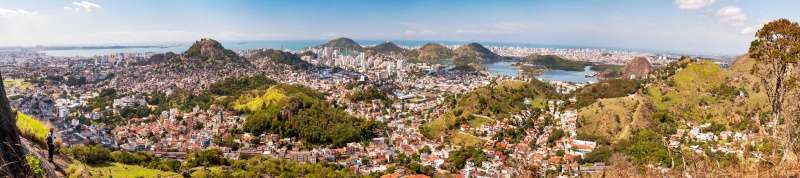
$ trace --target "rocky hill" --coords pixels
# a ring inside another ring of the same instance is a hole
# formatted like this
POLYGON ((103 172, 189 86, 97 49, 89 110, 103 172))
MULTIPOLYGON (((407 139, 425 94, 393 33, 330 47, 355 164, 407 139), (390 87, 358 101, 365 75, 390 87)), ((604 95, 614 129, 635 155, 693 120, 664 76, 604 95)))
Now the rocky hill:
POLYGON ((458 56, 469 57, 473 57, 477 58, 482 61, 489 61, 499 59, 500 56, 494 53, 480 44, 476 43, 472 43, 465 45, 461 46, 455 50, 454 49, 454 53, 458 56))
POLYGON ((647 76, 652 70, 652 68, 651 64, 646 58, 642 57, 635 57, 634 59, 629 62, 619 71, 622 76, 627 78, 632 76, 635 78, 643 78, 647 76))
POLYGON ((205 38, 195 42, 188 50, 183 53, 183 56, 188 58, 208 60, 226 60, 224 61, 233 60, 239 60, 240 58, 236 53, 231 50, 224 48, 218 41, 211 39, 205 38))
MULTIPOLYGON (((25 177, 31 172, 26 165, 27 162, 25 158, 25 150, 21 145, 21 141, 20 132, 15 123, 16 120, 9 103, 5 90, 5 85, 0 86, 0 111, 0 144, 2 144, 0 147, 0 164, 0 175, 3 175, 11 177, 25 177)), ((2 76, 0 73, 0 80, 2 80, 2 76)))
POLYGON ((375 52, 384 54, 401 53, 405 52, 406 50, 402 48, 391 42, 388 42, 388 41, 372 47, 364 48, 364 50, 372 50, 375 52))
POLYGON ((454 51, 448 48, 438 44, 433 43, 429 43, 415 50, 417 53, 417 58, 422 60, 431 59, 451 59, 455 55, 454 51))
POLYGON ((359 51, 363 50, 363 47, 351 39, 343 37, 342 37, 330 41, 322 45, 316 47, 329 47, 342 50, 346 50, 359 51))

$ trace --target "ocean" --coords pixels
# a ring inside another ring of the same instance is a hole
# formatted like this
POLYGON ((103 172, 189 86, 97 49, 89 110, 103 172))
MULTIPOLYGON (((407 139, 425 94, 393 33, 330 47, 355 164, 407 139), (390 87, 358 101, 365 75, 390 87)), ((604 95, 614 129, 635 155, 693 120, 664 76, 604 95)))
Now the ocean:
MULTIPOLYGON (((88 49, 66 50, 48 50, 43 52, 49 55, 54 56, 72 57, 76 56, 87 57, 123 53, 139 53, 154 52, 159 53, 170 52, 179 53, 183 52, 189 48, 193 42, 173 42, 171 43, 126 44, 107 44, 110 45, 140 45, 171 46, 164 48, 135 48, 113 49, 88 49)), ((269 48, 278 49, 283 48, 284 50, 299 51, 303 49, 320 45, 326 43, 328 40, 275 40, 271 41, 219 41, 227 49, 243 50, 248 49, 269 48)), ((625 51, 649 53, 661 53, 655 50, 639 49, 599 47, 588 46, 568 45, 529 44, 519 43, 484 42, 478 42, 485 46, 498 46, 517 47, 540 48, 569 49, 603 49, 619 51, 625 51)), ((448 45, 464 45, 472 42, 456 41, 415 41, 401 40, 392 42, 398 45, 411 47, 420 46, 430 43, 434 43, 448 45)), ((376 45, 385 42, 385 40, 357 40, 356 42, 363 46, 370 45, 376 45)), ((96 47, 101 45, 92 45, 96 47)))

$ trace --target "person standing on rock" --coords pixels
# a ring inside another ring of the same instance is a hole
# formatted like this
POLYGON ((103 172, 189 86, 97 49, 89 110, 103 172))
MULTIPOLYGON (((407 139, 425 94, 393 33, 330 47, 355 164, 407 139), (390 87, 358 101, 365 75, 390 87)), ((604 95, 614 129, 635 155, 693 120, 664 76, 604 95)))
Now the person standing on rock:
POLYGON ((55 146, 54 142, 55 138, 54 129, 52 128, 50 128, 50 132, 49 133, 46 137, 46 140, 48 148, 49 162, 53 162, 53 156, 55 148, 55 146))

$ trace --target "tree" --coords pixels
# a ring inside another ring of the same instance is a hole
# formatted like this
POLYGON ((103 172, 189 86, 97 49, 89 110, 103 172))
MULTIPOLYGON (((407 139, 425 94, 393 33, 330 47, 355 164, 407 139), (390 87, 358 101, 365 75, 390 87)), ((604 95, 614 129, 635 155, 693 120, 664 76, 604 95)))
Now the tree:
MULTIPOLYGON (((749 56, 755 60, 756 64, 751 68, 750 73, 759 77, 763 83, 762 85, 766 90, 772 111, 772 123, 773 131, 772 136, 777 138, 778 125, 781 115, 785 116, 784 109, 784 102, 798 86, 798 76, 792 74, 792 69, 797 67, 798 58, 800 57, 800 25, 796 22, 792 22, 786 19, 780 19, 771 22, 765 25, 755 33, 756 40, 752 41, 749 51, 749 56)), ((785 125, 786 133, 785 138, 784 160, 790 150, 792 126, 785 125)), ((786 120, 788 124, 796 121, 786 120)))

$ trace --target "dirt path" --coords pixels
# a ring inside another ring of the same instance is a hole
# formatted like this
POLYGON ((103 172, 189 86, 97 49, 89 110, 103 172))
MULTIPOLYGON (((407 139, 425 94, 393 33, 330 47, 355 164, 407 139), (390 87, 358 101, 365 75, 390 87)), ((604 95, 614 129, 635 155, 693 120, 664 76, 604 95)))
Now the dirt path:
POLYGON ((52 163, 48 161, 48 152, 47 148, 34 143, 22 137, 22 143, 24 147, 28 150, 28 155, 33 156, 38 158, 41 162, 40 167, 44 170, 46 177, 67 177, 67 170, 69 166, 73 164, 71 160, 64 154, 54 154, 53 160, 54 162, 52 163))
POLYGON ((637 94, 632 98, 636 99, 637 103, 636 107, 635 109, 630 123, 625 126, 616 139, 616 140, 620 140, 626 138, 630 133, 630 128, 632 124, 636 123, 639 116, 640 109, 643 104, 642 100, 638 94, 637 94))

